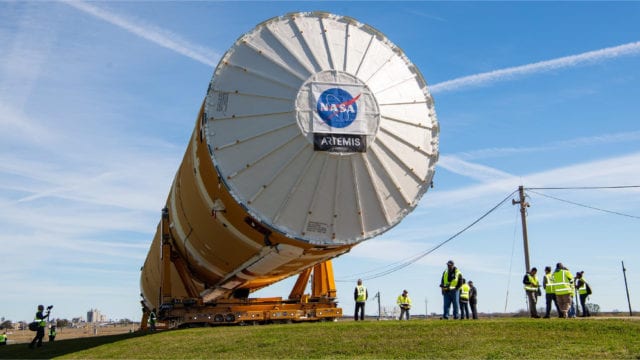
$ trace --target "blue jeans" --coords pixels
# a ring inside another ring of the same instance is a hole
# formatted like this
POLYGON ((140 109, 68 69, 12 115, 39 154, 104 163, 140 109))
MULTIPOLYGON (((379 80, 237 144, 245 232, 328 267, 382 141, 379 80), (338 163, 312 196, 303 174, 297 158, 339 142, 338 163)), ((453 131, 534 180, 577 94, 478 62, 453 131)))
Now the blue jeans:
POLYGON ((400 315, 399 320, 402 320, 403 316, 405 316, 405 319, 408 320, 409 320, 410 316, 409 308, 401 307, 400 310, 400 315))
POLYGON ((451 290, 447 290, 443 292, 444 307, 443 312, 443 318, 448 320, 449 316, 449 310, 452 304, 453 306, 453 315, 454 319, 458 319, 459 305, 459 293, 457 289, 453 289, 451 290))
POLYGON ((469 301, 467 300, 463 300, 461 299, 459 304, 460 306, 460 318, 463 319, 466 317, 466 319, 469 319, 469 301))
POLYGON ((355 308, 354 319, 355 321, 359 320, 358 317, 359 315, 360 319, 360 320, 364 320, 365 304, 365 302, 363 301, 361 302, 356 302, 355 308))

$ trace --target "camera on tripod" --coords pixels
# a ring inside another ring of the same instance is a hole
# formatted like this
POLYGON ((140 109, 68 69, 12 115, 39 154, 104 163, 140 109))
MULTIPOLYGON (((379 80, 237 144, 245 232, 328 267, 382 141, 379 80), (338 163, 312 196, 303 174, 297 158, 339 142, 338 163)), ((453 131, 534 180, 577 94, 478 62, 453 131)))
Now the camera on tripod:
POLYGON ((48 305, 50 306, 46 306, 48 307, 45 309, 50 310, 53 308, 53 305, 48 305))

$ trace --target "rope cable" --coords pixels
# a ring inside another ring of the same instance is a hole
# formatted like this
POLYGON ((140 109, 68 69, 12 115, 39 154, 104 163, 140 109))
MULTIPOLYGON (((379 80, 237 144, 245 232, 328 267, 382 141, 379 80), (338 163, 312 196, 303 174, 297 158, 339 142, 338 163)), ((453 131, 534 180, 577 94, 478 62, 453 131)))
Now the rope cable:
MULTIPOLYGON (((364 280, 369 280, 385 276, 402 269, 414 263, 428 255, 454 239, 478 223, 501 206, 515 194, 519 190, 515 190, 508 195, 496 205, 470 224, 450 237, 430 249, 424 251, 406 259, 406 261, 401 262, 397 262, 397 265, 391 267, 388 265, 381 268, 389 268, 388 270, 380 271, 368 277, 360 277, 364 280)), ((337 282, 353 282, 353 279, 345 279, 343 280, 334 280, 337 282)), ((358 274, 370 273, 376 271, 375 269, 371 271, 365 272, 358 274)))
MULTIPOLYGON (((373 273, 373 275, 364 277, 358 276, 364 280, 370 280, 384 276, 400 270, 414 263, 428 255, 454 239, 475 225, 506 202, 510 197, 519 190, 515 190, 506 197, 491 209, 470 224, 447 239, 432 248, 417 254, 378 268, 350 275, 351 276, 369 274, 373 273)), ((640 188, 640 185, 624 185, 620 186, 594 186, 572 187, 526 187, 525 189, 533 193, 559 201, 582 207, 637 219, 640 219, 640 217, 590 206, 562 199, 535 191, 536 190, 585 190, 608 189, 621 189, 640 188)), ((334 280, 337 282, 353 282, 353 279, 344 279, 342 280, 334 280)), ((515 246, 512 249, 512 258, 515 246)), ((507 293, 507 302, 508 300, 508 291, 507 293)))
POLYGON ((514 258, 517 228, 518 222, 518 213, 516 210, 515 215, 512 244, 511 255, 507 283, 504 312, 506 313, 507 308, 508 304, 510 284, 512 273, 513 258, 514 258))

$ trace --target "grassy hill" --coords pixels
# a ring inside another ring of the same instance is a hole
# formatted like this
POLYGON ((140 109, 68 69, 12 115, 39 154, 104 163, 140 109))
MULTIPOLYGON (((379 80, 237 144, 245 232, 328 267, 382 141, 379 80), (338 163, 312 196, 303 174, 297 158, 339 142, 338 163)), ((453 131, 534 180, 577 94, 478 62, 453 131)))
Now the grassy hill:
POLYGON ((511 319, 506 318, 457 321, 451 320, 374 321, 354 322, 349 320, 327 323, 292 324, 203 328, 166 331, 149 334, 137 333, 57 341, 32 350, 25 343, 0 347, 0 358, 79 358, 83 359, 104 358, 166 358, 170 359, 209 358, 223 359, 258 358, 262 359, 337 358, 349 359, 358 358, 394 359, 413 358, 463 358, 467 359, 522 358, 605 358, 614 359, 627 358, 640 359, 640 321, 632 319, 511 319))

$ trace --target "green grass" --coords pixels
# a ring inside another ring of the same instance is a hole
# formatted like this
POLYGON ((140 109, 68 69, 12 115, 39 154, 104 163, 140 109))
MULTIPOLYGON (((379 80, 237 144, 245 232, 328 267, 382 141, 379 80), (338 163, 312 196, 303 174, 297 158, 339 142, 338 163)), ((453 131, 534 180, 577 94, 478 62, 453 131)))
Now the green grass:
POLYGON ((35 350, 28 349, 25 343, 0 348, 0 358, 82 358, 172 359, 213 358, 219 359, 262 358, 274 359, 309 358, 367 359, 452 358, 476 359, 533 358, 579 358, 640 359, 640 321, 628 319, 505 319, 472 321, 413 320, 408 322, 392 321, 380 321, 321 323, 201 328, 167 331, 150 334, 138 333, 57 341, 35 350))

